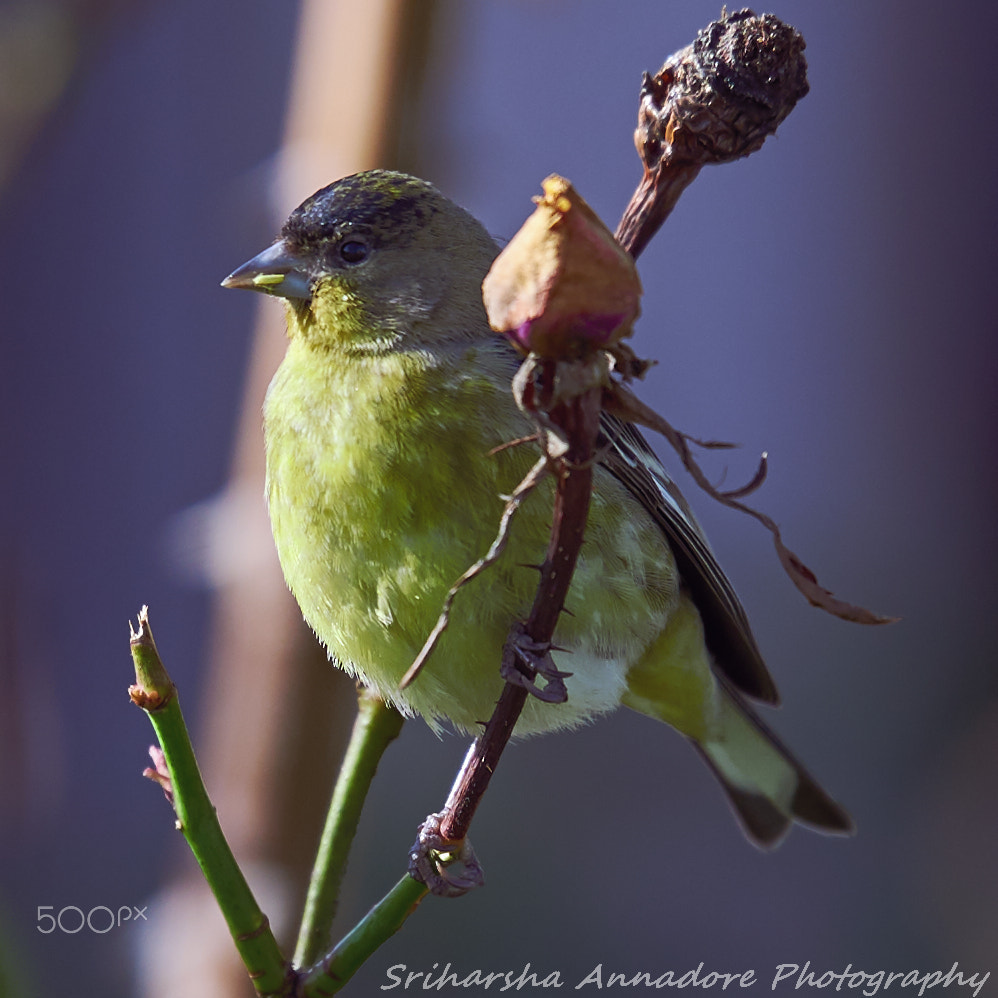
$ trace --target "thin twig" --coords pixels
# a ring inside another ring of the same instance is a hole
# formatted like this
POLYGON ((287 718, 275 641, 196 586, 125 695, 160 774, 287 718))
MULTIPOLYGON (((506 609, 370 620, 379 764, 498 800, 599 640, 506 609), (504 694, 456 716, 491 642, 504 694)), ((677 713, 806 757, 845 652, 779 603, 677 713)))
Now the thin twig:
POLYGON ((302 973, 300 989, 295 995, 304 998, 318 998, 338 992, 372 954, 377 949, 401 927, 428 892, 425 885, 406 875, 364 917, 326 956, 313 967, 302 973))
POLYGON ((467 570, 462 575, 447 593, 441 612, 434 627, 417 656, 399 683, 399 689, 404 689, 414 681, 437 645, 440 637, 449 625, 452 606, 458 593, 467 583, 496 562, 503 552, 507 544, 513 517, 526 497, 546 475, 548 471, 547 457, 542 457, 535 464, 509 497, 501 517, 497 535, 487 553, 467 570))
POLYGON ((342 880, 364 802, 382 755, 401 730, 404 718, 396 709, 363 687, 358 687, 358 711, 330 804, 310 882, 293 964, 296 968, 309 967, 328 947, 342 880))
MULTIPOLYGON (((601 389, 596 387, 566 404, 556 407, 550 414, 551 421, 563 430, 568 441, 568 451, 559 461, 551 537, 531 611, 522 632, 537 645, 550 644, 567 595, 584 534, 591 494, 593 464, 599 427, 601 389)), ((440 832, 444 839, 459 842, 465 839, 472 819, 526 700, 527 689, 507 681, 496 708, 485 729, 468 754, 445 806, 440 832)))
POLYGON ((130 645, 136 670, 136 683, 129 691, 132 701, 145 710, 154 727, 163 755, 154 754, 155 773, 146 772, 163 786, 177 816, 177 823, 198 863, 226 921, 233 941, 259 996, 289 996, 293 994, 294 974, 281 953, 266 916, 259 907, 228 846, 200 775, 175 688, 160 658, 150 627, 147 608, 143 606, 138 619, 138 630, 132 630, 130 645))

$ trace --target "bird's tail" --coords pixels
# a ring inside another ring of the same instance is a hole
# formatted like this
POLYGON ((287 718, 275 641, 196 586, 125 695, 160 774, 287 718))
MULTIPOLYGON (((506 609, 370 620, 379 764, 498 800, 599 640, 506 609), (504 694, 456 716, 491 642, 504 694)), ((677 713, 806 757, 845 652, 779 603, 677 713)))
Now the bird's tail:
POLYGON ((735 811, 748 836, 759 846, 769 849, 778 843, 795 820, 830 834, 852 834, 854 827, 849 814, 826 793, 739 695, 721 678, 718 688, 718 714, 709 734, 693 743, 722 784, 735 811))
POLYGON ((714 668, 706 647, 700 615, 689 598, 683 596, 671 615, 668 624, 642 658, 629 670, 622 702, 631 708, 670 724, 693 743, 721 782, 749 838, 764 849, 776 845, 795 820, 831 834, 850 834, 854 829, 849 815, 829 797, 757 715, 725 676, 714 668))

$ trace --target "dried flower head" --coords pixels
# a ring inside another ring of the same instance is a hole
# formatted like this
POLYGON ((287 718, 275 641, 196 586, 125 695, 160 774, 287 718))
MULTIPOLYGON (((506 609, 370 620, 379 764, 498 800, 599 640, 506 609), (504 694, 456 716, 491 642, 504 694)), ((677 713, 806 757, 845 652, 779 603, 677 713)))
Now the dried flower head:
POLYGON ((600 349, 609 349, 630 333, 640 310, 641 285, 632 259, 619 245, 612 234, 567 180, 554 174, 543 181, 543 196, 535 198, 536 209, 495 261, 483 284, 484 301, 492 328, 507 335, 520 351, 551 359, 575 359, 600 349))

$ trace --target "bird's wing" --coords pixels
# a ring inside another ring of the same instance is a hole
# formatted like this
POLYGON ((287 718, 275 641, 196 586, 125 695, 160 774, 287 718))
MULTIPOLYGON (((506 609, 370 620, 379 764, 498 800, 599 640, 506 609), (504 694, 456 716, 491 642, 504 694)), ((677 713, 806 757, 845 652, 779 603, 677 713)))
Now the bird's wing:
POLYGON ((775 705, 779 703, 779 696, 752 634, 745 612, 728 579, 720 567, 688 505, 641 434, 631 425, 604 413, 601 424, 602 465, 622 483, 645 507, 662 529, 673 551, 682 578, 702 618, 707 646, 719 670, 743 693, 758 700, 775 705))

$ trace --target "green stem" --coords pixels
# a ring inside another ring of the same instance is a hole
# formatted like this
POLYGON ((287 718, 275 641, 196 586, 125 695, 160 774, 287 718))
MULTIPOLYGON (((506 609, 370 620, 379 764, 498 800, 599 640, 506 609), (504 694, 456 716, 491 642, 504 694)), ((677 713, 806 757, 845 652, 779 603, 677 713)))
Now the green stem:
POLYGON ((360 687, 358 694, 358 713, 334 790, 311 879, 293 964, 297 968, 310 967, 328 947, 340 889, 351 845, 356 832, 363 804, 381 758, 391 741, 399 735, 404 719, 398 711, 365 689, 360 687))
POLYGON ((304 973, 300 985, 302 998, 319 998, 339 991, 371 955, 392 935, 398 930, 428 892, 428 887, 406 875, 392 889, 317 965, 304 973))
POLYGON ((150 719, 162 750, 162 764, 157 760, 156 771, 146 771, 163 786, 175 810, 179 829, 185 837, 223 914, 234 942, 259 996, 292 995, 293 975, 279 948, 266 916, 258 906, 226 842, 201 777, 180 707, 176 690, 160 659, 149 624, 147 610, 144 606, 139 615, 139 630, 132 633, 131 646, 137 682, 129 691, 133 701, 145 710, 150 719))

